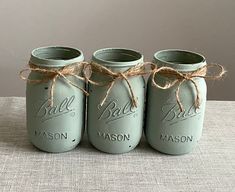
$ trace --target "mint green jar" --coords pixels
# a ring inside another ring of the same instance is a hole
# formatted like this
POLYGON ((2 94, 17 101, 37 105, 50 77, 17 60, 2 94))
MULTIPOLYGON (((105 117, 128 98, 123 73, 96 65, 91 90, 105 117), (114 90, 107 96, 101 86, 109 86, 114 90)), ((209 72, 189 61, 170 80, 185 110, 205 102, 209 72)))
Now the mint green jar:
MULTIPOLYGON (((91 80, 107 85, 105 86, 100 86, 89 84, 88 113, 88 118, 87 131, 89 140, 94 147, 104 152, 111 153, 124 153, 130 151, 136 147, 140 140, 142 132, 143 121, 144 99, 145 93, 144 91, 146 85, 142 76, 129 77, 128 79, 132 88, 134 95, 137 99, 137 107, 132 107, 128 85, 124 79, 117 79, 109 93, 107 99, 101 107, 101 102, 107 93, 108 85, 112 80, 110 76, 93 71, 91 78, 91 80)), ((123 72, 143 62, 143 55, 136 51, 127 49, 113 48, 108 48, 104 49, 100 49, 93 54, 92 61, 107 68, 116 73, 123 72)))
MULTIPOLYGON (((163 89, 157 88, 152 85, 152 77, 150 77, 148 82, 147 93, 147 102, 145 134, 148 142, 153 148, 161 152, 174 155, 178 155, 191 152, 198 142, 201 136, 202 132, 205 109, 206 97, 206 84, 204 78, 194 77, 193 80, 195 81, 198 88, 198 94, 196 91, 195 85, 190 81, 184 81, 180 87, 179 97, 185 111, 181 111, 176 100, 176 90, 179 84, 179 82, 172 87, 167 89, 163 89), (200 96, 200 107, 196 109, 194 105, 197 94, 200 96)), ((192 52, 180 50, 163 50, 154 54, 154 61, 158 67, 170 67, 182 73, 188 73, 199 69, 206 65, 206 60, 202 55, 192 52)), ((157 73, 155 77, 154 81, 161 85, 170 80, 175 80, 174 77, 170 78, 157 73)))
MULTIPOLYGON (((27 82, 26 98, 27 120, 27 128, 30 141, 38 148, 44 151, 51 152, 64 152, 75 148, 80 141, 82 136, 84 125, 85 96, 82 91, 68 83, 63 77, 58 77, 55 82, 53 91, 53 105, 50 106, 49 102, 52 80, 38 83, 27 82)), ((37 67, 48 69, 60 69, 64 67, 84 60, 83 53, 79 50, 67 47, 42 47, 33 50, 31 54, 30 63, 37 67)), ((49 78, 47 75, 37 71, 32 71, 27 79, 39 81, 49 78)), ((84 82, 70 75, 65 75, 69 80, 81 88, 85 87, 84 82)))

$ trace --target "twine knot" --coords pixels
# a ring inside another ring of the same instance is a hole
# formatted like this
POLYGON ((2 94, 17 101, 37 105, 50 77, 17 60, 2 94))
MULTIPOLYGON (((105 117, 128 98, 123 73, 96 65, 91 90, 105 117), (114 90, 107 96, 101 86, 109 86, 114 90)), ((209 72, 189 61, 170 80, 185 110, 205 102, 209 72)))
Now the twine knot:
POLYGON ((89 80, 90 83, 95 85, 102 86, 108 86, 108 88, 106 92, 104 97, 101 102, 100 105, 103 106, 103 105, 107 99, 110 93, 110 92, 114 85, 117 80, 124 80, 127 84, 129 92, 129 94, 131 99, 132 107, 137 107, 137 98, 135 97, 133 89, 129 80, 130 77, 135 77, 137 76, 149 74, 150 73, 145 70, 146 64, 147 63, 138 64, 134 66, 123 72, 114 72, 106 67, 96 63, 92 62, 91 64, 91 68, 93 72, 96 72, 107 76, 111 78, 111 81, 107 83, 105 82, 96 82, 89 80))
POLYGON ((172 87, 177 84, 179 84, 178 85, 175 92, 177 104, 178 104, 181 112, 184 111, 183 105, 180 99, 179 94, 181 85, 185 82, 188 81, 192 82, 195 88, 196 92, 196 97, 194 102, 194 106, 199 109, 201 103, 200 98, 200 92, 197 84, 195 80, 195 78, 213 79, 214 80, 222 78, 223 76, 226 72, 223 66, 222 66, 218 64, 208 64, 194 71, 185 73, 181 72, 169 67, 163 67, 157 68, 156 64, 154 67, 152 65, 152 85, 158 88, 163 89, 168 89, 172 87), (167 77, 169 81, 166 81, 164 85, 162 86, 157 83, 156 82, 155 78, 157 74, 159 74, 164 77, 167 77), (214 67, 219 68, 219 70, 218 74, 206 75, 208 71, 208 69, 212 68, 216 68, 214 67))
POLYGON ((89 77, 89 75, 86 70, 89 63, 85 62, 77 62, 79 63, 74 63, 67 66, 65 66, 61 68, 51 68, 38 66, 32 63, 28 63, 29 67, 20 71, 20 78, 27 81, 29 83, 45 83, 51 81, 52 81, 50 86, 49 93, 49 97, 48 102, 49 100, 49 106, 53 106, 54 98, 54 90, 56 82, 59 77, 64 79, 66 83, 77 88, 83 92, 87 97, 89 94, 85 89, 80 87, 70 80, 67 76, 72 76, 76 78, 77 79, 84 81, 88 81, 89 77), (28 79, 30 78, 24 76, 24 73, 28 71, 32 71, 40 73, 44 75, 44 78, 40 79, 28 79), (80 76, 81 72, 84 76, 85 77, 80 76))

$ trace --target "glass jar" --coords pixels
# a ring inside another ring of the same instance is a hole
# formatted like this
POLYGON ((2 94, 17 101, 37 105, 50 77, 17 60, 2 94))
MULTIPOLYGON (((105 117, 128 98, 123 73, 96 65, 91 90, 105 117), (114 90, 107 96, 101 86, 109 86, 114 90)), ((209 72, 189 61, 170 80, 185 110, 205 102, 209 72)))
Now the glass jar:
MULTIPOLYGON (((161 152, 174 155, 178 155, 191 152, 198 142, 201 136, 202 132, 204 118, 206 99, 206 94, 207 90, 204 78, 195 77, 193 78, 198 88, 198 92, 197 92, 194 84, 189 80, 184 81, 180 86, 179 95, 179 99, 184 109, 182 112, 176 100, 176 94, 180 81, 170 88, 164 89, 157 88, 152 85, 152 76, 148 79, 147 94, 147 102, 145 134, 148 142, 153 148, 161 152), (200 97, 200 104, 199 108, 195 108, 195 100, 198 93, 200 97)), ((158 67, 169 67, 180 72, 186 74, 198 70, 206 65, 206 60, 202 55, 192 52, 181 50, 163 50, 154 54, 154 61, 158 67)), ((170 77, 167 77, 162 74, 156 74, 155 78, 155 82, 162 85, 169 81, 175 81, 174 76, 170 77)))
MULTIPOLYGON (((29 138, 33 145, 41 150, 49 152, 64 152, 75 148, 81 139, 84 127, 84 123, 85 97, 82 91, 68 83, 66 79, 60 76, 55 81, 53 90, 50 90, 53 80, 51 79, 47 80, 48 75, 39 71, 32 70, 29 75, 28 79, 32 81, 27 83, 26 96, 27 127, 29 138), (51 98, 50 91, 52 91, 53 97, 53 106, 49 102, 51 98), (44 81, 37 83, 32 83, 35 81, 44 81)), ((42 68, 48 70, 58 70, 64 67, 80 62, 84 61, 83 53, 79 50, 67 47, 43 47, 32 50, 30 64, 32 64, 37 68, 42 68)), ((76 78, 70 75, 66 75, 66 78, 78 86, 84 89, 85 85, 83 81, 76 78)))
MULTIPOLYGON (((142 133, 143 119, 145 88, 145 82, 142 76, 128 77, 132 90, 137 101, 137 107, 133 107, 130 96, 130 90, 125 79, 119 79, 115 81, 113 86, 108 95, 108 96, 103 105, 100 104, 106 94, 109 86, 107 84, 113 81, 110 76, 93 71, 91 78, 91 80, 107 85, 105 86, 100 86, 89 84, 88 113, 88 121, 87 128, 89 140, 94 147, 104 152, 111 153, 124 153, 130 151, 136 147, 140 140, 142 133)), ((127 49, 115 48, 107 48, 105 49, 101 49, 93 53, 92 61, 95 63, 103 66, 115 73, 125 73, 125 71, 143 62, 143 55, 136 51, 127 49)))

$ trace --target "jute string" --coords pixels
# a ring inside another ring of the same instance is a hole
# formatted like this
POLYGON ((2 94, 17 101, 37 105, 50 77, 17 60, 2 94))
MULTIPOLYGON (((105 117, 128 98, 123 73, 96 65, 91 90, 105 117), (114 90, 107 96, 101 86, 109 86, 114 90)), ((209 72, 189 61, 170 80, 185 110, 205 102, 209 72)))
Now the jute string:
POLYGON ((108 88, 103 99, 101 101, 100 105, 103 106, 109 95, 111 90, 116 82, 122 80, 124 80, 127 84, 131 100, 132 106, 133 107, 137 107, 137 99, 134 94, 134 92, 129 79, 131 77, 135 77, 150 74, 150 73, 151 72, 146 70, 146 66, 150 65, 152 63, 144 63, 136 65, 123 72, 114 72, 106 67, 102 65, 92 62, 90 63, 92 72, 97 73, 99 73, 105 76, 110 77, 111 80, 108 83, 104 82, 96 82, 89 80, 88 81, 92 84, 100 86, 108 86, 108 88))
POLYGON ((176 96, 176 100, 179 106, 181 112, 184 111, 183 105, 180 99, 179 94, 181 85, 185 82, 188 81, 192 82, 195 88, 196 92, 196 96, 194 104, 196 108, 199 108, 200 104, 200 92, 197 84, 195 80, 195 78, 200 78, 216 80, 222 78, 222 77, 226 72, 223 66, 222 66, 218 64, 208 64, 194 71, 186 73, 180 72, 172 68, 168 67, 162 67, 158 68, 157 66, 153 64, 152 67, 152 85, 158 88, 163 89, 168 89, 174 86, 178 83, 175 94, 176 96), (155 78, 157 74, 168 78, 171 81, 166 81, 165 85, 162 86, 157 83, 156 84, 155 78), (206 75, 208 70, 211 68, 218 68, 218 74, 208 75, 206 75))
POLYGON ((86 70, 84 69, 89 69, 89 63, 85 62, 79 62, 77 63, 71 64, 67 66, 65 66, 61 68, 56 68, 40 67, 32 63, 28 63, 29 67, 25 69, 21 70, 19 74, 21 79, 25 80, 30 83, 45 83, 51 81, 52 81, 50 86, 49 93, 49 106, 53 106, 54 98, 54 91, 57 79, 59 78, 63 78, 67 84, 68 84, 75 87, 79 89, 87 96, 90 94, 84 89, 80 87, 69 79, 68 76, 72 76, 76 78, 77 79, 87 82, 89 81, 89 76, 86 70), (28 79, 30 78, 24 76, 24 72, 32 71, 40 73, 44 75, 43 79, 28 79), (85 76, 84 77, 79 75, 83 74, 85 76))
POLYGON ((29 68, 20 71, 20 75, 21 79, 28 81, 30 83, 42 83, 52 81, 49 91, 49 102, 50 106, 53 106, 54 95, 54 91, 57 78, 61 77, 70 85, 82 90, 87 97, 89 94, 86 90, 80 87, 73 82, 70 81, 67 76, 73 76, 80 80, 87 82, 94 85, 101 86, 108 86, 108 88, 103 99, 102 99, 100 104, 102 107, 109 95, 116 81, 124 80, 127 83, 132 105, 132 107, 137 107, 137 99, 135 96, 133 89, 129 80, 130 77, 134 77, 152 74, 152 85, 157 88, 164 89, 168 89, 178 84, 175 94, 177 103, 179 105, 180 111, 184 111, 184 108, 179 96, 181 86, 184 82, 189 81, 194 85, 196 92, 196 96, 194 104, 197 109, 200 105, 200 92, 197 84, 195 78, 199 78, 210 79, 214 80, 222 78, 226 72, 223 66, 216 64, 208 64, 197 70, 190 72, 185 73, 181 72, 169 67, 162 67, 158 68, 156 64, 149 62, 142 63, 130 68, 123 72, 114 72, 106 67, 102 65, 93 62, 89 63, 85 62, 79 62, 60 68, 53 68, 39 67, 29 62, 29 68), (109 76, 111 80, 107 82, 98 82, 90 80, 91 72, 99 73, 105 76, 109 76), (43 79, 29 79, 23 75, 28 71, 33 71, 41 73, 45 76, 43 79), (168 79, 164 85, 158 84, 155 80, 157 75, 165 76, 168 79), (210 68, 218 68, 218 74, 207 75, 207 73, 210 68), (84 76, 79 76, 82 72, 84 76))

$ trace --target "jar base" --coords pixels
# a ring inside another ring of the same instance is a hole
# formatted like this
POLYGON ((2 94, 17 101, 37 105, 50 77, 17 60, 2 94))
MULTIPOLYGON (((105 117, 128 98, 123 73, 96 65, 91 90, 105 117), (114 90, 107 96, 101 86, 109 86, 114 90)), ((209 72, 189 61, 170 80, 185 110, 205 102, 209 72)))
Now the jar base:
POLYGON ((53 153, 64 153, 70 151, 74 149, 78 146, 79 143, 76 144, 68 148, 61 150, 51 150, 42 148, 38 146, 37 146, 31 142, 34 147, 38 149, 38 150, 42 152, 53 153))
POLYGON ((93 147, 94 148, 101 152, 108 154, 116 155, 120 154, 124 154, 129 152, 133 150, 137 147, 138 143, 137 145, 133 147, 128 150, 124 151, 116 151, 118 152, 111 151, 113 152, 105 150, 95 146, 91 141, 90 143, 93 147))
POLYGON ((154 146, 149 143, 148 143, 150 147, 162 154, 167 155, 176 156, 185 155, 191 153, 194 149, 193 147, 191 150, 182 152, 175 153, 167 151, 162 150, 157 148, 157 147, 154 146))

